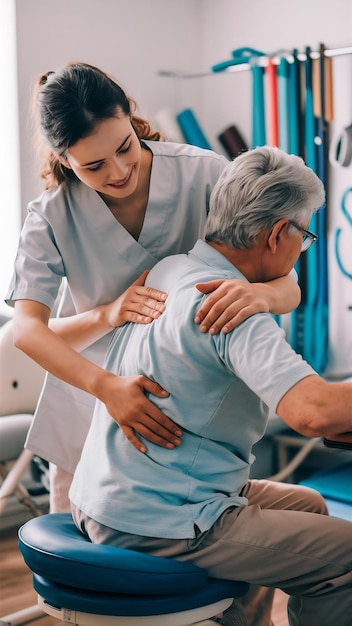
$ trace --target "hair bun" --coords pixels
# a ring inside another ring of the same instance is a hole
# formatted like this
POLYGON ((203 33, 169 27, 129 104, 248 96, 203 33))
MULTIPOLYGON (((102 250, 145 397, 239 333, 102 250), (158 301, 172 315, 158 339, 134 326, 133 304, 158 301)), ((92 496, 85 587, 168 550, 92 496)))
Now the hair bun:
POLYGON ((43 86, 44 85, 45 85, 47 81, 49 76, 55 73, 54 71, 48 71, 48 72, 42 75, 39 80, 39 85, 43 86))

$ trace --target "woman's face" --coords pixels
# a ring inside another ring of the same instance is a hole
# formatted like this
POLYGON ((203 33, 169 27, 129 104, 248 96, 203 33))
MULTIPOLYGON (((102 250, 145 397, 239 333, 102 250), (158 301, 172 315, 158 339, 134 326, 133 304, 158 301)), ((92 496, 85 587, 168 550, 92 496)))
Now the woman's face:
POLYGON ((77 177, 84 183, 108 199, 122 199, 131 195, 137 189, 141 160, 141 148, 139 140, 131 124, 130 117, 120 112, 117 116, 106 119, 99 124, 90 136, 81 139, 67 150, 64 161, 65 165, 71 168, 77 177))

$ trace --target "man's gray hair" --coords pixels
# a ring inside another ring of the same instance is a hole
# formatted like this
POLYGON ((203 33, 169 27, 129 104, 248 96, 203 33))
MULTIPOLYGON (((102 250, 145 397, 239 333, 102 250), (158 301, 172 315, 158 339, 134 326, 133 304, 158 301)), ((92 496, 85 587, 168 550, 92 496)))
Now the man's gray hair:
POLYGON ((213 189, 210 198, 210 208, 205 233, 205 240, 224 244, 233 248, 249 248, 253 246, 259 233, 266 229, 271 229, 279 219, 289 219, 306 228, 313 213, 323 206, 325 199, 325 193, 323 184, 316 174, 308 167, 300 157, 288 154, 278 148, 263 146, 245 152, 237 157, 226 167, 213 189))

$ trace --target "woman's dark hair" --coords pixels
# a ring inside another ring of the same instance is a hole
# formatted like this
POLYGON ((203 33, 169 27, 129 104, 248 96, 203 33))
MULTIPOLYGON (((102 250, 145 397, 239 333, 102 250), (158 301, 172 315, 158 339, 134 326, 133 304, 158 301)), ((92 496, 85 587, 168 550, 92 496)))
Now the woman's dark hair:
POLYGON ((38 81, 35 93, 36 116, 39 129, 39 149, 42 161, 40 175, 45 181, 46 189, 72 179, 77 180, 74 172, 59 161, 59 156, 65 156, 67 150, 81 139, 90 135, 101 121, 115 116, 118 110, 130 117, 132 125, 139 139, 161 140, 161 136, 159 132, 152 129, 150 124, 145 120, 135 115, 136 104, 110 76, 98 68, 85 63, 78 62, 68 64, 60 72, 49 72, 41 76, 38 81), (44 146, 42 138, 46 140, 44 146))

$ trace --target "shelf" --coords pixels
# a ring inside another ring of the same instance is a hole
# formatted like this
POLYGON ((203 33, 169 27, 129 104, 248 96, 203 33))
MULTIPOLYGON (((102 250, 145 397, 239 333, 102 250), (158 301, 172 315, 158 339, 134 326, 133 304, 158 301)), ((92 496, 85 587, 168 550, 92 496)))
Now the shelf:
MULTIPOLYGON (((184 80, 185 79, 191 79, 217 75, 227 73, 242 72, 250 70, 252 65, 250 62, 242 62, 237 64, 234 58, 234 64, 219 71, 214 71, 210 69, 205 69, 193 72, 186 72, 166 70, 159 70, 158 75, 165 77, 184 80)), ((279 50, 272 54, 253 57, 256 63, 263 67, 267 66, 268 58, 271 58, 274 64, 278 64, 281 57, 285 57, 288 61, 292 63, 294 58, 291 50, 279 50)), ((328 58, 332 58, 340 56, 351 55, 352 53, 352 46, 347 46, 338 48, 324 49, 324 55, 328 58)), ((302 52, 298 52, 296 58, 301 61, 305 61, 307 57, 306 53, 302 52)), ((315 59, 320 59, 320 51, 312 51, 310 54, 310 58, 315 59)))

